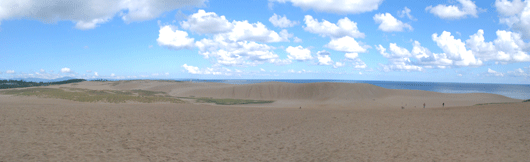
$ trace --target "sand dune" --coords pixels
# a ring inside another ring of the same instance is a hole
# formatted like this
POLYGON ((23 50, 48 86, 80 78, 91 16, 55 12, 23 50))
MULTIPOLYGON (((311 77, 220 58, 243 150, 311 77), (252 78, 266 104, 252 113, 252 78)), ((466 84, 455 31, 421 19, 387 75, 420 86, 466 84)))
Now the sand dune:
POLYGON ((518 100, 491 94, 447 94, 423 91, 387 89, 367 84, 324 83, 295 84, 274 82, 245 85, 235 85, 216 83, 200 83, 157 81, 122 81, 118 82, 85 82, 72 84, 49 86, 53 88, 65 87, 101 90, 128 90, 139 89, 166 92, 173 96, 187 97, 192 95, 202 97, 276 100, 271 104, 227 106, 181 103, 89 103, 58 99, 0 95, 0 161, 524 161, 530 159, 530 126, 528 118, 530 103, 522 103, 518 100), (470 105, 493 102, 517 102, 505 104, 470 105), (427 109, 421 108, 423 103, 427 103, 427 109), (442 103, 446 103, 446 108, 440 108, 442 103))
POLYGON ((530 103, 498 104, 466 107, 419 109, 341 109, 333 106, 315 109, 281 108, 267 108, 154 103, 150 104, 139 104, 85 103, 66 100, 0 95, 0 161, 527 161, 530 157, 530 125, 528 119, 530 112, 530 103))
POLYGON ((252 105, 263 107, 298 107, 302 106, 308 108, 324 108, 330 106, 349 109, 354 108, 366 108, 370 109, 379 108, 422 108, 425 102, 428 108, 441 107, 444 102, 446 107, 467 106, 483 103, 520 102, 521 100, 509 98, 501 95, 482 93, 460 94, 447 94, 427 91, 411 90, 401 90, 387 89, 369 84, 357 83, 312 83, 298 84, 278 82, 270 82, 254 84, 237 85, 218 83, 201 83, 158 81, 121 81, 119 82, 102 82, 98 83, 88 82, 81 83, 75 86, 90 89, 97 89, 106 88, 126 90, 139 89, 155 91, 163 91, 168 93, 173 96, 184 97, 194 96, 199 97, 228 98, 263 100, 274 100, 276 103, 260 105, 252 105))

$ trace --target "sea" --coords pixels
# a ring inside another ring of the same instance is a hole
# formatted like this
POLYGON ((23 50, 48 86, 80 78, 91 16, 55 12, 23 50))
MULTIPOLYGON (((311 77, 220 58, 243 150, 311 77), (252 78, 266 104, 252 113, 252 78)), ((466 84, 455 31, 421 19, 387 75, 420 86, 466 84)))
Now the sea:
POLYGON ((396 81, 373 81, 351 80, 316 80, 312 79, 284 80, 280 79, 250 80, 237 79, 221 80, 211 80, 189 79, 178 80, 180 81, 203 82, 209 82, 233 84, 250 84, 266 82, 276 82, 299 83, 308 83, 329 82, 352 83, 366 83, 385 88, 392 89, 423 90, 444 93, 486 93, 497 94, 517 99, 524 99, 522 100, 530 99, 530 84, 502 84, 480 83, 459 83, 437 82, 418 82, 396 81))

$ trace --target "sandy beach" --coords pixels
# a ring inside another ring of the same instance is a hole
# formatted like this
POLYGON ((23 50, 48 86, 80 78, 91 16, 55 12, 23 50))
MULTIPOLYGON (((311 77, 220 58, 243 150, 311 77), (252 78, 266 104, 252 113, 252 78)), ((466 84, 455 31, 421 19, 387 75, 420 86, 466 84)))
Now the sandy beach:
POLYGON ((139 89, 153 91, 162 91, 174 97, 200 97, 269 100, 276 101, 268 104, 222 105, 189 102, 185 103, 93 103, 29 96, 0 95, 0 161, 527 161, 530 156, 530 103, 493 94, 445 94, 433 92, 409 90, 391 90, 367 84, 329 83, 292 84, 286 83, 264 83, 248 85, 154 81, 122 81, 118 82, 84 82, 76 84, 49 86, 53 88, 62 87, 101 90, 128 90, 139 89), (503 103, 477 105, 483 103, 503 103), (425 102, 428 108, 422 107, 425 102))

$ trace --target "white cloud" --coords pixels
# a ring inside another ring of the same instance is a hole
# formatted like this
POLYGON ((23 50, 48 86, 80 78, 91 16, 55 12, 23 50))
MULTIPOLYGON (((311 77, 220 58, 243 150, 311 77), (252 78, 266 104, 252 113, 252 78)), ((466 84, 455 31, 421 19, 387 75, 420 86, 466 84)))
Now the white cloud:
POLYGON ((100 24, 107 22, 117 15, 121 17, 124 22, 128 23, 137 21, 141 21, 153 19, 168 11, 183 7, 196 7, 203 6, 206 0, 169 1, 165 0, 136 1, 126 0, 114 0, 110 1, 104 0, 77 0, 66 3, 62 0, 48 0, 44 1, 38 0, 2 0, 0 3, 0 21, 5 20, 24 18, 35 19, 47 23, 52 23, 65 20, 76 23, 76 28, 81 29, 91 29, 96 27, 100 24))
POLYGON ((279 16, 274 13, 273 16, 270 17, 269 20, 273 25, 273 26, 277 27, 284 28, 292 27, 298 24, 300 23, 296 21, 292 21, 288 19, 287 18, 284 14, 283 18, 282 16, 279 16))
POLYGON ((459 5, 444 5, 440 4, 434 7, 430 6, 426 7, 426 11, 428 11, 433 14, 443 19, 458 19, 467 17, 468 15, 474 17, 478 17, 477 13, 478 15, 477 7, 472 0, 456 0, 461 4, 459 5))
POLYGON ((345 56, 346 59, 348 59, 352 60, 358 57, 358 53, 346 53, 345 56))
POLYGON ((113 73, 112 72, 110 76, 112 77, 114 77, 117 76, 113 73))
POLYGON ((322 51, 318 51, 317 54, 318 63, 316 64, 321 65, 332 65, 334 63, 330 57, 330 53, 324 50, 322 51))
POLYGON ((16 72, 13 70, 7 70, 6 73, 9 74, 14 74, 16 72))
POLYGON ((214 34, 226 32, 231 31, 234 27, 234 25, 228 21, 225 17, 226 16, 218 16, 216 13, 212 12, 206 12, 203 10, 198 10, 198 12, 189 16, 187 20, 180 23, 182 28, 188 30, 201 34, 214 34))
POLYGON ((395 43, 390 43, 389 47, 390 53, 386 53, 386 48, 385 48, 381 45, 376 46, 376 48, 380 53, 383 56, 387 58, 407 58, 412 56, 412 54, 406 49, 402 47, 397 46, 397 44, 395 43))
POLYGON ((224 16, 219 16, 213 12, 206 12, 200 9, 198 12, 188 17, 189 18, 181 23, 182 27, 200 34, 206 34, 210 36, 194 42, 194 38, 189 38, 186 32, 177 30, 170 26, 163 26, 163 31, 170 34, 164 34, 160 31, 159 44, 172 48, 177 49, 197 47, 200 55, 207 59, 214 59, 218 64, 226 66, 253 66, 267 62, 279 65, 290 64, 291 60, 287 59, 281 60, 278 55, 273 52, 275 48, 266 44, 257 43, 287 42, 294 36, 284 29, 279 33, 269 29, 260 22, 250 23, 247 21, 236 21, 228 22, 224 16))
POLYGON ((464 76, 461 74, 457 74, 457 76, 462 77, 460 76, 464 76))
POLYGON ((497 0, 495 4, 497 10, 501 15, 499 19, 500 23, 506 24, 515 31, 520 32, 525 39, 530 39, 530 1, 526 1, 522 2, 519 0, 515 0, 511 2, 510 1, 502 0, 501 1, 497 0))
POLYGON ((94 76, 97 76, 95 77, 99 76, 98 73, 99 72, 94 72, 94 76))
POLYGON ((290 73, 300 73, 298 74, 305 73, 316 73, 310 70, 307 70, 303 69, 299 71, 296 71, 292 69, 289 69, 289 70, 285 72, 290 73))
POLYGON ((423 67, 417 66, 410 64, 410 60, 406 60, 408 61, 393 62, 390 64, 384 65, 382 64, 378 64, 384 69, 382 70, 386 72, 393 71, 423 71, 423 67))
POLYGON ((61 71, 63 73, 69 73, 73 72, 70 68, 64 67, 66 68, 62 68, 61 71))
POLYGON ((400 11, 398 11, 398 13, 399 17, 403 17, 406 16, 411 20, 415 21, 418 19, 416 19, 410 14, 411 10, 407 7, 404 7, 404 9, 400 11))
POLYGON ((293 6, 299 7, 305 10, 312 9, 319 12, 324 12, 342 14, 355 14, 377 10, 379 6, 384 0, 367 0, 369 1, 363 0, 329 0, 325 1, 319 0, 268 0, 272 2, 276 1, 282 3, 291 2, 293 6))
POLYGON ((529 77, 530 75, 530 73, 525 72, 525 71, 520 68, 517 68, 519 69, 515 69, 514 71, 508 71, 507 73, 512 76, 519 77, 529 77))
POLYGON ((346 65, 342 62, 335 62, 335 65, 334 63, 333 68, 337 68, 345 66, 346 65))
POLYGON ((353 68, 358 69, 363 69, 367 67, 366 63, 359 58, 356 58, 352 60, 347 60, 350 61, 352 63, 353 67, 353 68))
POLYGON ((199 68, 194 66, 189 66, 186 64, 182 65, 183 69, 184 67, 185 69, 188 73, 195 74, 200 74, 201 72, 199 68))
POLYGON ((362 53, 367 52, 367 48, 370 48, 370 46, 360 44, 353 38, 349 36, 347 36, 340 38, 336 39, 332 39, 329 43, 325 45, 325 47, 338 51, 352 53, 362 53))
POLYGON ((187 32, 178 30, 176 26, 168 25, 161 27, 159 31, 159 38, 157 39, 158 45, 177 50, 183 49, 185 48, 190 49, 193 47, 194 43, 194 38, 189 38, 187 32))
POLYGON ((227 66, 238 66, 253 65, 260 64, 266 62, 278 64, 288 64, 291 62, 288 60, 280 60, 278 55, 273 52, 274 47, 269 46, 265 44, 261 44, 254 42, 243 41, 237 42, 233 42, 227 41, 223 39, 217 39, 213 40, 209 39, 202 39, 201 41, 197 41, 195 44, 199 49, 199 54, 203 55, 206 58, 216 58, 218 63, 227 66))
POLYGON ((43 73, 46 71, 44 69, 40 69, 40 72, 43 73))
POLYGON ((322 20, 322 22, 320 22, 316 19, 309 15, 306 15, 304 19, 306 26, 304 26, 304 30, 309 31, 307 32, 318 34, 324 37, 324 36, 328 36, 332 38, 340 38, 345 36, 349 36, 355 38, 364 38, 365 34, 360 32, 357 27, 357 24, 346 17, 342 19, 338 20, 337 24, 332 23, 326 20, 322 20))
POLYGON ((232 71, 227 68, 221 67, 214 65, 214 67, 210 68, 201 69, 197 67, 185 64, 181 66, 189 73, 192 74, 198 74, 215 75, 232 75, 230 72, 232 71))
MULTIPOLYGON (((110 17, 105 17, 107 18, 98 18, 87 21, 85 21, 81 20, 76 22, 75 28, 82 30, 94 29, 95 28, 100 26, 98 25, 106 22, 110 20, 110 17)), ((89 48, 87 47, 89 46, 85 46, 85 49, 89 48)))
POLYGON ((268 43, 275 42, 284 42, 289 41, 288 37, 282 36, 276 32, 272 30, 270 30, 264 25, 261 22, 251 23, 245 20, 246 21, 233 21, 234 28, 229 32, 225 33, 221 33, 215 36, 215 39, 224 39, 232 41, 252 41, 268 43))
POLYGON ((444 31, 439 37, 436 33, 432 35, 432 38, 437 44, 444 52, 447 56, 450 59, 455 61, 454 64, 458 66, 477 66, 482 65, 482 61, 478 59, 476 59, 472 51, 466 49, 465 43, 463 43, 460 39, 456 39, 452 36, 450 32, 444 31))
POLYGON ((453 65, 454 61, 448 58, 446 54, 444 53, 437 54, 430 52, 430 50, 426 48, 421 46, 421 45, 418 41, 414 41, 413 44, 413 48, 411 52, 412 55, 418 60, 418 64, 424 65, 425 68, 431 68, 435 67, 442 68, 447 68, 453 65))
POLYGON ((303 40, 297 37, 295 37, 293 38, 295 43, 301 43, 302 41, 303 40))
POLYGON ((530 61, 530 55, 523 50, 529 46, 529 45, 523 41, 520 34, 502 30, 498 30, 496 33, 497 37, 493 42, 485 42, 484 35, 483 37, 484 32, 481 28, 476 34, 470 36, 470 37, 466 42, 466 46, 470 48, 477 57, 485 61, 493 60, 496 61, 500 61, 501 63, 516 62, 526 62, 530 61))
POLYGON ((398 46, 394 43, 390 43, 390 53, 387 53, 385 48, 381 45, 376 46, 376 48, 382 56, 383 56, 389 59, 389 63, 385 65, 383 64, 378 64, 384 69, 382 70, 386 72, 391 71, 421 71, 424 69, 421 67, 413 64, 409 58, 410 57, 412 56, 410 52, 406 49, 398 46))
POLYGON ((260 68, 261 73, 262 72, 264 72, 267 71, 262 68, 260 68))
POLYGON ((490 75, 497 76, 502 76, 500 77, 504 76, 504 74, 500 72, 495 71, 489 68, 488 69, 487 73, 490 75))
POLYGON ((405 28, 411 31, 413 30, 412 26, 406 23, 404 23, 399 20, 398 20, 389 13, 385 13, 383 14, 375 14, 373 18, 376 23, 380 24, 378 28, 380 30, 387 32, 400 32, 404 30, 405 28))
POLYGON ((308 49, 301 46, 294 47, 290 46, 288 47, 287 47, 285 51, 290 54, 287 56, 290 60, 291 59, 299 61, 306 61, 312 59, 313 59, 311 55, 311 51, 308 49))
POLYGON ((346 53, 345 56, 345 60, 343 61, 350 62, 351 62, 354 68, 359 69, 363 69, 367 67, 367 66, 364 61, 363 61, 358 57, 358 53, 346 53))
POLYGON ((519 14, 522 12, 526 5, 525 3, 520 0, 515 0, 511 1, 505 0, 496 0, 495 2, 495 6, 498 12, 504 16, 513 16, 519 14))

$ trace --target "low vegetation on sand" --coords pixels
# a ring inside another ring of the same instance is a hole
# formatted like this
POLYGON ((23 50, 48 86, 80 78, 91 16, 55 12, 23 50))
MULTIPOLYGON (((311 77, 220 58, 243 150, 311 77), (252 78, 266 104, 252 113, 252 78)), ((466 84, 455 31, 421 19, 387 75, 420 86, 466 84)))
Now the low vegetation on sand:
POLYGON ((33 96, 51 98, 67 99, 68 100, 84 102, 99 102, 120 103, 124 103, 128 101, 138 102, 145 103, 164 102, 177 103, 185 103, 181 100, 168 95, 164 92, 158 92, 142 90, 119 91, 117 90, 93 90, 74 88, 29 88, 27 89, 16 89, 10 90, 0 91, 0 93, 12 95, 29 96, 33 96))
POLYGON ((526 99, 528 100, 524 100, 523 102, 530 102, 530 99, 526 99))
POLYGON ((18 80, 0 80, 0 89, 18 88, 27 87, 41 86, 56 85, 64 84, 75 83, 86 81, 85 79, 71 79, 69 80, 53 82, 29 82, 21 80, 17 81, 18 80))
POLYGON ((498 103, 488 103, 474 104, 477 105, 484 105, 497 104, 513 104, 513 102, 502 102, 498 103))
POLYGON ((250 104, 260 104, 271 103, 275 101, 265 100, 256 100, 238 99, 220 99, 206 98, 202 97, 204 98, 195 98, 196 100, 196 102, 205 103, 214 103, 218 105, 233 105, 250 104))

